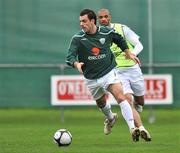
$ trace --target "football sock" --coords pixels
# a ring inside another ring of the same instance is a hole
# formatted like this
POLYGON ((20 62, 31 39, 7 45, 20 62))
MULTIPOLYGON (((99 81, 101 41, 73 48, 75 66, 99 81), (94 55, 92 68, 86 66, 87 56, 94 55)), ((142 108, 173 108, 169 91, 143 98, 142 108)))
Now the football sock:
POLYGON ((133 114, 131 107, 127 100, 123 100, 125 101, 122 101, 119 105, 121 109, 122 116, 123 116, 128 125, 129 129, 135 128, 133 114))
POLYGON ((111 107, 110 103, 106 102, 106 104, 104 108, 101 108, 102 111, 108 120, 112 120, 114 116, 113 115, 112 110, 111 112, 111 107))

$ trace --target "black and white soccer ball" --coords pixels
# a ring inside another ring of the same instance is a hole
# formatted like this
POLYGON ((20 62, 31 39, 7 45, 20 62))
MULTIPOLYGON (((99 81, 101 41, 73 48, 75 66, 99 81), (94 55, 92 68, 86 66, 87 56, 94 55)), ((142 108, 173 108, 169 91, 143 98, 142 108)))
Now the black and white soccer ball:
POLYGON ((72 142, 72 136, 70 132, 66 129, 60 129, 56 131, 54 135, 54 141, 59 147, 64 146, 69 146, 72 142))

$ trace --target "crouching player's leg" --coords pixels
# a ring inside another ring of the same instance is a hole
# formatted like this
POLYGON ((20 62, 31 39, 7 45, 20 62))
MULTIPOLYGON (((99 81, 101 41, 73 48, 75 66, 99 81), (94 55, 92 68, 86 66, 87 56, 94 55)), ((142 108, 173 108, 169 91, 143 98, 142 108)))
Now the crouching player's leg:
POLYGON ((118 117, 117 114, 112 112, 110 103, 108 103, 106 102, 107 92, 104 88, 102 84, 97 82, 101 82, 105 79, 101 78, 100 79, 92 80, 90 80, 86 79, 85 82, 86 80, 86 85, 91 93, 94 99, 95 100, 98 107, 103 113, 104 114, 106 119, 105 118, 104 125, 104 134, 108 135, 109 134, 112 132, 112 128, 114 125, 118 117))

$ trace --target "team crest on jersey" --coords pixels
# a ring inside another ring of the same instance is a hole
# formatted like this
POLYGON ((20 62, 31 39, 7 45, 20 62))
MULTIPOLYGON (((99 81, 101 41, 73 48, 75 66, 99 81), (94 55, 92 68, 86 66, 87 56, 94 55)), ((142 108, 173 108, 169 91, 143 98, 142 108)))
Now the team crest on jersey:
POLYGON ((99 55, 100 49, 95 47, 94 46, 91 50, 94 55, 99 55))
POLYGON ((102 45, 105 43, 105 38, 100 38, 99 40, 102 45))

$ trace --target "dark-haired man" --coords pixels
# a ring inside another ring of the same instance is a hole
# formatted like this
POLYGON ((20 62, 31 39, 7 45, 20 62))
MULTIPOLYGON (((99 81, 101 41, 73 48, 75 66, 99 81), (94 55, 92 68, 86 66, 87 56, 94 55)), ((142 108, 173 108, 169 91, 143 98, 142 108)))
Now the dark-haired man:
POLYGON ((116 63, 113 55, 110 49, 111 43, 116 43, 122 50, 125 54, 126 58, 131 59, 137 63, 139 63, 139 59, 135 56, 131 54, 125 41, 119 33, 115 33, 113 29, 108 27, 96 27, 96 19, 97 21, 96 15, 94 11, 89 9, 85 9, 80 12, 80 16, 79 18, 80 22, 80 26, 82 30, 72 37, 68 51, 66 62, 69 65, 75 68, 84 75, 85 80, 86 84, 94 99, 97 105, 102 111, 106 117, 104 128, 104 134, 110 134, 113 126, 115 124, 117 117, 117 113, 112 113, 110 105, 106 101, 106 91, 110 92, 116 100, 121 110, 123 116, 128 125, 133 141, 138 141, 140 133, 139 129, 135 127, 133 115, 132 110, 130 105, 126 99, 121 86, 120 81, 117 76, 115 66, 116 68, 116 63))

